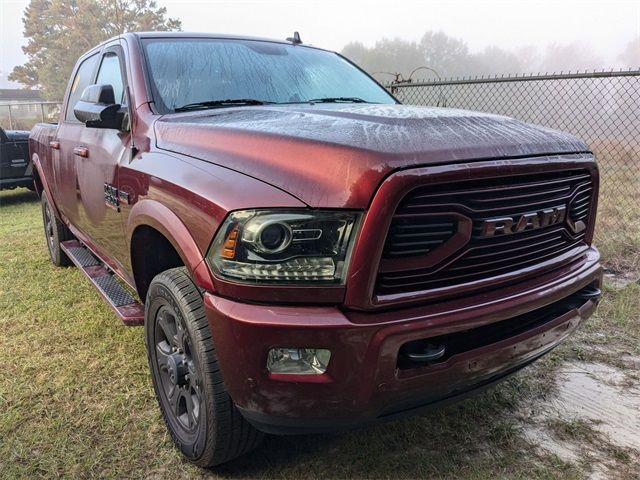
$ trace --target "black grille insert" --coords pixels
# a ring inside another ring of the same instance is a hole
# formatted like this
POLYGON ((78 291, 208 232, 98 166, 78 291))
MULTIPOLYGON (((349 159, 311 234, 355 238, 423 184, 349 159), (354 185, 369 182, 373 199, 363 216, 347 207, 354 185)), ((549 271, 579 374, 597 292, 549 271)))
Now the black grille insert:
POLYGON ((569 225, 581 220, 587 225, 593 191, 592 180, 589 171, 575 170, 529 175, 518 175, 496 178, 480 179, 419 187, 408 194, 401 202, 394 215, 386 242, 383 256, 386 260, 385 271, 378 274, 376 294, 385 295, 432 290, 485 280, 493 280, 497 277, 520 271, 534 271, 536 265, 562 258, 568 263, 586 250, 584 240, 585 228, 577 232, 569 225), (454 212, 472 220, 471 240, 452 256, 429 268, 401 269, 393 270, 393 258, 423 255, 447 241, 458 230, 455 216, 447 216, 446 212, 454 212), (510 234, 483 235, 484 220, 505 217, 517 219, 519 216, 558 207, 567 208, 566 221, 510 234))
POLYGON ((444 362, 455 355, 466 352, 507 339, 534 329, 551 321, 572 310, 581 306, 589 299, 597 299, 600 295, 595 295, 591 297, 585 297, 584 293, 593 291, 593 286, 588 286, 583 289, 557 302, 519 316, 467 330, 425 339, 411 341, 401 347, 398 358, 398 369, 403 370, 444 362), (434 346, 444 347, 444 353, 434 361, 428 362, 415 362, 409 355, 413 352, 421 352, 434 346))
POLYGON ((419 219, 414 216, 395 215, 393 220, 385 244, 383 256, 389 258, 426 254, 444 243, 456 233, 457 222, 454 218, 446 216, 429 216, 419 219))

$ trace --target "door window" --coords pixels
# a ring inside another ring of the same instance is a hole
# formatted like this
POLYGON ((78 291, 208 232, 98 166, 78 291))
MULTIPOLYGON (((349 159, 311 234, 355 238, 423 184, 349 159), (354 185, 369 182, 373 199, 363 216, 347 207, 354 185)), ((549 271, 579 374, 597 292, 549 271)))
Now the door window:
POLYGON ((124 104, 124 87, 120 63, 118 56, 114 52, 106 53, 101 63, 96 82, 99 85, 111 85, 113 88, 116 103, 124 104))
POLYGON ((83 61, 78 69, 72 84, 65 114, 65 121, 69 122, 80 123, 73 111, 75 105, 79 100, 85 88, 93 83, 95 68, 99 58, 100 57, 96 54, 83 61))

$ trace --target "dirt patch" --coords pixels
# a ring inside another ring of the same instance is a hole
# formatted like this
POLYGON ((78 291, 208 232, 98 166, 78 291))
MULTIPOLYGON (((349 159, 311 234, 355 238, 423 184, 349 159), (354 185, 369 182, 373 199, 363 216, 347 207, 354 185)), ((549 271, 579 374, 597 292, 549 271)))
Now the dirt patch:
POLYGON ((626 271, 620 271, 612 269, 605 269, 604 275, 608 283, 614 287, 619 288, 623 288, 632 283, 636 282, 640 282, 640 272, 630 270, 626 271))
POLYGON ((558 369, 555 380, 557 388, 553 396, 535 409, 536 413, 528 417, 523 433, 529 442, 567 462, 585 465, 592 478, 606 478, 609 470, 619 464, 632 465, 638 461, 640 449, 640 381, 632 379, 624 370, 600 363, 569 361, 558 369))
POLYGON ((552 407, 561 418, 576 418, 591 422, 596 430, 606 435, 611 442, 622 447, 628 447, 640 450, 640 384, 636 382, 630 383, 629 378, 623 371, 607 365, 581 362, 571 362, 560 369, 557 379, 559 388, 557 397, 552 401, 552 407))

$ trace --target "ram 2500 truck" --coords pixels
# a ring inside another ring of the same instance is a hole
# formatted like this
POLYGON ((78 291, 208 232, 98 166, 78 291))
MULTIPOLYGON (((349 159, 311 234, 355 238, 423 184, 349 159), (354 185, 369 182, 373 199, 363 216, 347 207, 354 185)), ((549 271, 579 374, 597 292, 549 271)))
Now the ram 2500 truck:
POLYGON ((229 460, 254 448, 264 433, 305 433, 344 428, 413 413, 478 392, 541 357, 567 338, 594 311, 600 295, 601 273, 598 251, 592 246, 599 177, 592 153, 582 141, 563 133, 495 115, 403 105, 366 74, 339 54, 289 41, 179 33, 129 33, 103 43, 80 57, 72 74, 58 125, 37 125, 31 133, 30 146, 50 257, 55 265, 74 264, 83 271, 127 325, 143 324, 153 385, 165 422, 177 446, 192 462, 206 467, 229 460))

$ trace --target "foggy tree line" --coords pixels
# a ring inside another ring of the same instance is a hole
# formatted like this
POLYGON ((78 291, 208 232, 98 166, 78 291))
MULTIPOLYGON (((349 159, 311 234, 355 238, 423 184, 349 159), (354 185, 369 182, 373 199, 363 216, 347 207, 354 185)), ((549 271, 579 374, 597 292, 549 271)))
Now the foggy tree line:
MULTIPOLYGON (((31 88, 39 88, 46 99, 58 100, 62 97, 72 68, 77 57, 101 41, 122 32, 140 30, 181 30, 181 21, 167 17, 165 8, 159 8, 155 0, 31 0, 23 15, 24 35, 28 44, 22 48, 28 59, 25 64, 15 68, 8 78, 31 88)), ((343 48, 342 53, 386 84, 394 79, 387 73, 399 73, 406 80, 415 68, 426 67, 414 73, 415 79, 434 78, 436 74, 442 77, 480 76, 601 69, 604 60, 586 47, 578 44, 552 45, 542 50, 532 46, 509 49, 491 46, 479 52, 471 52, 466 42, 441 32, 427 31, 419 41, 410 41, 397 38, 383 38, 370 48, 359 42, 351 42, 343 48)), ((627 45, 618 58, 620 64, 640 69, 640 36, 627 45)))
MULTIPOLYGON (((425 87, 400 88, 392 91, 401 102, 409 104, 450 107, 495 113, 573 133, 595 145, 606 141, 609 156, 625 156, 629 148, 638 152, 639 144, 637 133, 640 122, 640 111, 637 107, 640 96, 637 86, 637 77, 612 77, 542 80, 527 82, 514 82, 459 84, 425 87), (624 155, 617 150, 625 151, 624 155)), ((342 52, 384 83, 389 83, 394 77, 377 72, 400 73, 405 81, 418 66, 427 66, 437 71, 441 78, 487 76, 586 70, 602 70, 603 62, 595 54, 577 45, 553 45, 542 51, 529 47, 512 51, 491 47, 478 54, 471 53, 464 42, 440 32, 429 32, 418 42, 383 39, 370 49, 359 43, 350 43, 342 52)), ((628 68, 640 69, 640 37, 628 44, 618 57, 619 62, 628 68)), ((434 79, 435 74, 432 70, 424 69, 414 73, 413 80, 434 79)))
MULTIPOLYGON (((379 80, 386 83, 394 79, 389 73, 399 73, 405 80, 417 68, 426 67, 414 73, 413 79, 429 79, 438 76, 447 78, 469 76, 482 76, 533 73, 537 73, 601 69, 604 65, 604 60, 587 47, 579 44, 553 44, 542 50, 532 46, 519 47, 510 50, 495 46, 490 46, 479 52, 472 54, 466 42, 441 32, 427 31, 419 41, 410 41, 397 38, 383 38, 370 48, 359 42, 351 42, 344 47, 341 53, 375 76, 379 80)), ((630 42, 617 58, 620 64, 630 68, 640 68, 640 36, 630 42)))

